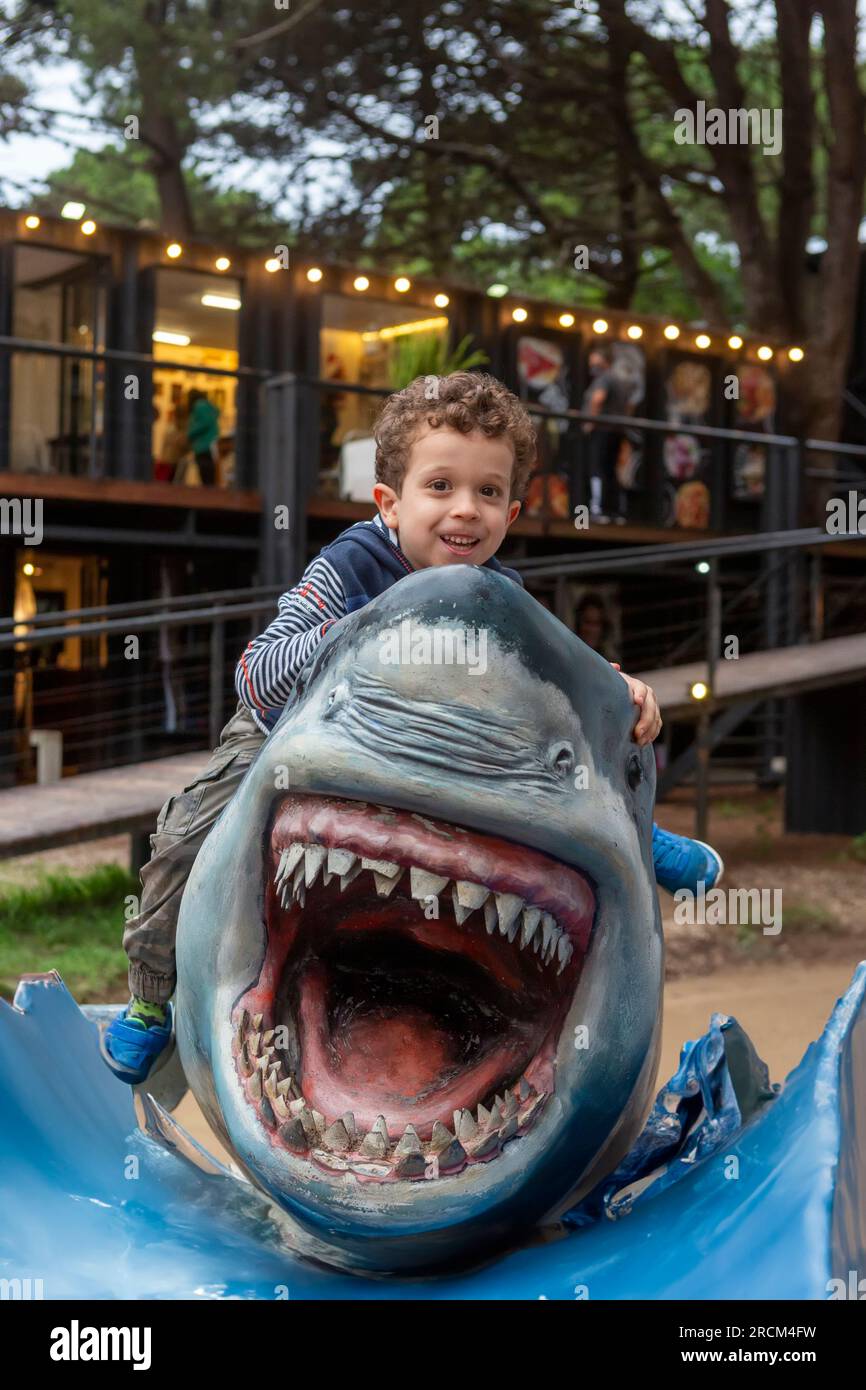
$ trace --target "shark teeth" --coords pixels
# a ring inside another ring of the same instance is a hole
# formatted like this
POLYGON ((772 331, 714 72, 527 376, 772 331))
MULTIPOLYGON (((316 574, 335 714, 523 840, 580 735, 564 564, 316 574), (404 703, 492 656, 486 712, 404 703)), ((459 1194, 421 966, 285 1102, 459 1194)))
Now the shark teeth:
POLYGON ((251 1041, 274 1033, 272 1022, 255 1015, 259 1031, 252 1033, 253 1020, 243 1008, 234 1017, 235 1061, 239 1082, 267 1130, 275 1131, 282 1146, 295 1157, 307 1159, 329 1172, 351 1172, 362 1181, 427 1180, 457 1173, 468 1165, 493 1159, 506 1143, 527 1133, 543 1110, 549 1095, 537 1092, 526 1076, 476 1106, 475 1111, 454 1110, 451 1127, 436 1119, 429 1139, 422 1139, 412 1124, 405 1125, 399 1136, 381 1114, 366 1134, 358 1127, 351 1111, 327 1118, 308 1103, 294 1077, 286 1074, 284 1061, 276 1051, 253 1067, 251 1041))
POLYGON ((444 896, 451 901, 456 922, 462 926, 476 913, 482 913, 484 927, 489 935, 497 934, 520 949, 534 954, 541 968, 552 967, 558 976, 573 958, 574 946, 567 933, 550 913, 528 903, 517 894, 496 891, 485 885, 467 880, 451 880, 417 865, 405 866, 393 861, 360 856, 349 850, 312 843, 295 842, 283 850, 274 878, 274 887, 282 907, 287 908, 297 901, 304 907, 307 892, 321 879, 322 887, 338 876, 342 893, 362 872, 371 873, 377 896, 388 899, 402 882, 406 892, 406 875, 408 867, 408 895, 417 902, 444 896))

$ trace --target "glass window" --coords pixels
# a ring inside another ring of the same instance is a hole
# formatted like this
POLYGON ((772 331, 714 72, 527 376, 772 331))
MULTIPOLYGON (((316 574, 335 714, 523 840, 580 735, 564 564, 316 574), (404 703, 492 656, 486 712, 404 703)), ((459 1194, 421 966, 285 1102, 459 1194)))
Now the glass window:
MULTIPOLYGON (((89 360, 27 353, 13 353, 11 371, 12 413, 9 462, 13 471, 98 476, 102 470, 104 415, 104 365, 89 360)), ((26 340, 96 350, 104 344, 105 307, 99 259, 90 255, 30 245, 15 247, 12 335, 26 340)))
POLYGON ((154 358, 179 365, 153 369, 153 426, 152 443, 155 480, 197 485, 231 486, 234 480, 237 378, 211 375, 201 368, 211 367, 234 372, 238 366, 238 326, 242 295, 240 280, 197 272, 160 268, 156 271, 156 307, 152 350, 154 358))

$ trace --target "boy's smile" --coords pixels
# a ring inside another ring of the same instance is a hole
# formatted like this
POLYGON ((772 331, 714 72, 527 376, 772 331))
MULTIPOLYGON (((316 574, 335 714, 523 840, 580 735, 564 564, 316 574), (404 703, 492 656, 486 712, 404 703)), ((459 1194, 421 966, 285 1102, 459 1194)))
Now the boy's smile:
POLYGON ((372 493, 385 523, 399 533, 400 547, 415 569, 464 562, 483 565, 498 549, 507 530, 519 512, 520 502, 510 500, 514 459, 512 447, 506 436, 490 438, 478 430, 465 434, 447 427, 432 429, 428 425, 412 446, 400 494, 386 484, 378 483, 372 493))

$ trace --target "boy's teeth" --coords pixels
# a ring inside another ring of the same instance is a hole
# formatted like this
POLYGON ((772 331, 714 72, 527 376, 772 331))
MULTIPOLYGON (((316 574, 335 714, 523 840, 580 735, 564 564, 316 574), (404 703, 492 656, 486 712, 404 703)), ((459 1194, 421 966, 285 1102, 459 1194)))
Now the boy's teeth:
MULTIPOLYGON (((495 891, 482 884, 464 880, 453 880, 416 865, 409 865, 408 884, 405 877, 406 867, 391 861, 360 856, 348 850, 297 842, 283 850, 274 879, 274 886, 282 906, 289 909, 296 900, 304 907, 306 889, 314 887, 321 869, 323 888, 334 876, 339 876, 340 893, 363 871, 370 873, 378 896, 388 898, 401 883, 403 892, 417 901, 440 896, 452 902, 455 920, 460 926, 477 911, 483 909, 483 921, 488 935, 499 934, 523 950, 531 950, 545 966, 553 965, 559 975, 572 958, 573 946, 566 931, 560 928, 552 915, 526 903, 519 895, 495 891)), ((252 1035, 257 1048, 259 1040, 254 1031, 252 1035)))

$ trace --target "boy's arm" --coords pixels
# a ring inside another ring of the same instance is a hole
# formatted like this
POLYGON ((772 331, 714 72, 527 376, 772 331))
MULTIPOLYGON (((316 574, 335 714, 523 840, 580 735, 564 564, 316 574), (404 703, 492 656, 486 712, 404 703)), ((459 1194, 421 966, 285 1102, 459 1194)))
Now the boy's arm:
POLYGON ((632 735, 641 747, 650 742, 656 738, 662 727, 662 721, 657 700, 653 689, 637 678, 626 675, 621 669, 619 663, 613 662, 611 664, 620 674, 627 684, 634 703, 641 711, 632 735))
POLYGON ((296 677, 324 636, 329 626, 346 615, 345 596, 340 578, 327 560, 317 556, 306 569, 298 585, 280 597, 279 614, 260 636, 248 644, 236 668, 235 685, 240 700, 250 710, 261 713, 282 708, 289 699, 296 677))

